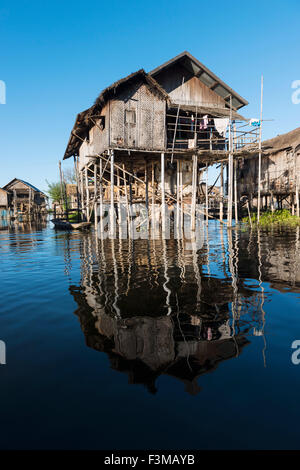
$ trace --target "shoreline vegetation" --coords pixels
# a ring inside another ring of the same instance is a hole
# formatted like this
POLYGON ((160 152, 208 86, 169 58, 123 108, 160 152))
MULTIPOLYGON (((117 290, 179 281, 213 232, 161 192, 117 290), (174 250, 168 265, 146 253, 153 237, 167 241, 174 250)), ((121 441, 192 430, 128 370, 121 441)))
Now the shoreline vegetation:
POLYGON ((249 217, 244 217, 242 220, 243 223, 254 226, 261 226, 265 227, 277 225, 288 227, 293 227, 300 226, 300 217, 293 215, 292 216, 288 209, 276 210, 274 212, 270 211, 262 212, 260 215, 260 219, 258 224, 257 214, 255 213, 251 215, 251 223, 249 217))

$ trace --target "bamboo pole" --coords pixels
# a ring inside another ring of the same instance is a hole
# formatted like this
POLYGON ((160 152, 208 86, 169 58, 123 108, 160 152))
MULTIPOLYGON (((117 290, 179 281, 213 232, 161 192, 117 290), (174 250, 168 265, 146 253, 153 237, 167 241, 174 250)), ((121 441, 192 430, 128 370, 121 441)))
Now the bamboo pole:
POLYGON ((260 114, 260 119, 259 140, 259 150, 258 171, 258 190, 257 211, 257 220, 259 224, 260 219, 260 215, 261 195, 261 168, 262 148, 262 123, 263 103, 263 76, 261 76, 261 93, 260 114))

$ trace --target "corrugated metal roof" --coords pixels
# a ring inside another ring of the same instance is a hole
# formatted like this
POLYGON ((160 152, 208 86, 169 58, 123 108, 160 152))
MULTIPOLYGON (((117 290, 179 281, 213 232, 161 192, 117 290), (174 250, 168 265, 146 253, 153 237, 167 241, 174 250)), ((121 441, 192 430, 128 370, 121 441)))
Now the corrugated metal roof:
POLYGON ((15 178, 12 180, 3 187, 2 189, 5 189, 7 187, 15 181, 19 181, 26 185, 35 191, 44 194, 43 191, 39 190, 38 188, 34 186, 30 183, 27 182, 23 180, 18 178, 15 178))
POLYGON ((178 62, 195 76, 213 91, 224 99, 229 106, 230 94, 232 97, 232 108, 238 109, 244 106, 248 105, 248 101, 243 98, 218 77, 203 64, 188 52, 185 51, 180 54, 156 68, 149 73, 152 76, 157 79, 157 77, 162 70, 178 62))

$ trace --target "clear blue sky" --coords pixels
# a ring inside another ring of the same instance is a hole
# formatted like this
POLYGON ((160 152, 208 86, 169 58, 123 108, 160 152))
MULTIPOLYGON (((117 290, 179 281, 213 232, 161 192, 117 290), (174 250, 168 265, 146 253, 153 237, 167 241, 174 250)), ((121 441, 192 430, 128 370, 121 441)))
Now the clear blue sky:
POLYGON ((7 88, 7 105, 0 104, 0 144, 1 166, 0 187, 16 176, 27 180, 44 191, 47 187, 45 180, 56 181, 58 177, 58 161, 62 158, 76 114, 90 106, 103 88, 122 77, 140 68, 150 70, 184 50, 189 51, 248 101, 250 105, 241 112, 247 117, 257 117, 259 113, 260 77, 264 73, 264 117, 275 119, 264 126, 264 138, 268 138, 300 126, 300 105, 291 104, 292 82, 300 79, 299 45, 300 41, 300 0, 229 1, 150 1, 123 0, 97 1, 0 1, 0 80, 5 81, 7 88))

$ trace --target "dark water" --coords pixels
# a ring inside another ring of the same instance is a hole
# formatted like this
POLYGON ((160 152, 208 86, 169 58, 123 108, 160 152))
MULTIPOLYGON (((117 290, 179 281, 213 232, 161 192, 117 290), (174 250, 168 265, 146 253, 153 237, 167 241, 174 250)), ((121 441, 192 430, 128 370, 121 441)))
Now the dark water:
POLYGON ((300 291, 299 230, 258 232, 222 230, 217 222, 210 222, 204 246, 199 250, 188 249, 182 241, 171 240, 97 241, 93 234, 55 232, 50 226, 7 228, 2 224, 0 232, 0 277, 1 281, 0 336, 7 346, 7 364, 0 366, 1 448, 164 449, 299 448, 300 393, 300 366, 293 365, 291 343, 300 337, 299 295, 300 291))

